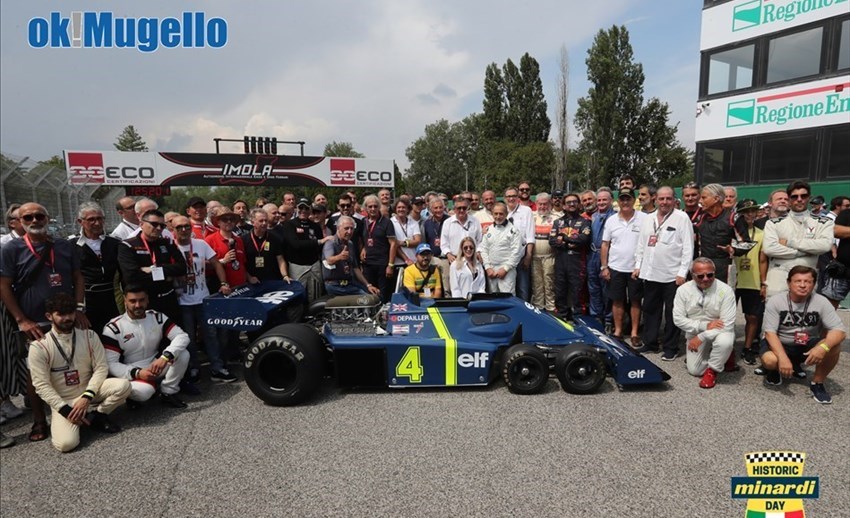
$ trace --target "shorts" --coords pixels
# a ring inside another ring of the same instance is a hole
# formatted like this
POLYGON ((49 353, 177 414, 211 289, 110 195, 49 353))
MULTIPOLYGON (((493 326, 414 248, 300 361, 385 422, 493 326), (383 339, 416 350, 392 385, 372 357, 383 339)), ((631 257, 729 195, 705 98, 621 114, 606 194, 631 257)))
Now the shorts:
POLYGON ((832 277, 825 273, 822 277, 821 286, 818 292, 829 300, 836 301, 841 301, 845 299, 850 291, 850 279, 844 279, 832 277))
MULTIPOLYGON (((803 363, 806 359, 805 352, 807 352, 822 341, 822 337, 810 338, 805 346, 792 345, 790 346, 783 343, 783 347, 790 361, 795 365, 803 363)), ((760 356, 771 350, 766 340, 766 339, 762 339, 759 351, 759 356, 760 356)))
POLYGON ((742 310, 745 315, 758 316, 762 314, 763 310, 763 303, 760 295, 760 291, 752 289, 738 288, 736 291, 736 299, 740 299, 742 310))
POLYGON ((610 281, 608 287, 608 296, 610 300, 617 302, 628 302, 631 304, 640 304, 642 297, 642 281, 639 279, 632 279, 632 272, 621 272, 614 270, 610 270, 610 281))

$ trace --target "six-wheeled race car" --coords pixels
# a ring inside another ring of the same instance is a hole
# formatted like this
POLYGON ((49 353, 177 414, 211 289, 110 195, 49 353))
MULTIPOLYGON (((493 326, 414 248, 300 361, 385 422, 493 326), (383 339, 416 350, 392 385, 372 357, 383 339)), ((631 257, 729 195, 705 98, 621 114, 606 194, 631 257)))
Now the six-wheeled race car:
POLYGON ((477 294, 468 299, 421 299, 414 293, 396 293, 385 306, 373 295, 335 297, 316 301, 308 308, 305 323, 295 323, 293 307, 303 305, 303 289, 299 283, 265 284, 229 297, 213 296, 206 301, 207 323, 259 334, 244 354, 244 376, 249 387, 255 395, 270 405, 295 405, 312 397, 325 377, 333 377, 342 387, 444 387, 488 385, 500 376, 513 393, 530 394, 542 391, 553 373, 565 391, 575 394, 596 393, 609 374, 619 387, 663 383, 671 376, 618 340, 606 335, 593 317, 577 317, 572 321, 564 321, 518 298, 505 294, 477 294), (288 323, 276 325, 282 315, 288 315, 288 323))

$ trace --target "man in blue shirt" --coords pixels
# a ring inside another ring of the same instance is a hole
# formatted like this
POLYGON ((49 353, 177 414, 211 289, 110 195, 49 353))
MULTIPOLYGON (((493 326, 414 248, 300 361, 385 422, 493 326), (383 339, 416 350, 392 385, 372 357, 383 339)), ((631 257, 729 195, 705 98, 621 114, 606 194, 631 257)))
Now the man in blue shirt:
POLYGON ((612 191, 607 187, 601 187, 597 193, 597 210, 592 216, 591 223, 592 237, 588 262, 588 289, 590 302, 589 306, 590 314, 604 324, 612 322, 612 316, 607 295, 607 282, 602 279, 600 275, 601 262, 600 251, 605 223, 609 217, 616 214, 612 205, 612 191))

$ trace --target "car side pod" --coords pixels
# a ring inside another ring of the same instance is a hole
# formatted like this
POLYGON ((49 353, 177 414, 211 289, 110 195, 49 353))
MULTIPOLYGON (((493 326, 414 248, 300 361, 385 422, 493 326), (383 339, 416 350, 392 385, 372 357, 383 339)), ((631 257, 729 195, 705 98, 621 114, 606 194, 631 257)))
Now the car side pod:
POLYGON ((621 386, 655 384, 670 380, 671 376, 648 359, 614 338, 606 335, 600 324, 595 318, 584 316, 576 316, 575 320, 589 329, 597 337, 596 345, 604 351, 608 365, 609 371, 616 384, 621 386))

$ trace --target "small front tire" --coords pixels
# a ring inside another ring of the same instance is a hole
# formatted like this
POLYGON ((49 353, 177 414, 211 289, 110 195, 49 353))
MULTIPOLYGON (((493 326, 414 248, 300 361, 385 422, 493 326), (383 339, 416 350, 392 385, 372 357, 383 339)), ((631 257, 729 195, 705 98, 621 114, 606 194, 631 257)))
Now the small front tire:
POLYGON ((592 347, 585 345, 568 345, 563 348, 556 357, 555 366, 555 373, 563 389, 567 392, 574 394, 588 394, 596 392, 605 380, 606 374, 605 361, 601 354, 592 347))

